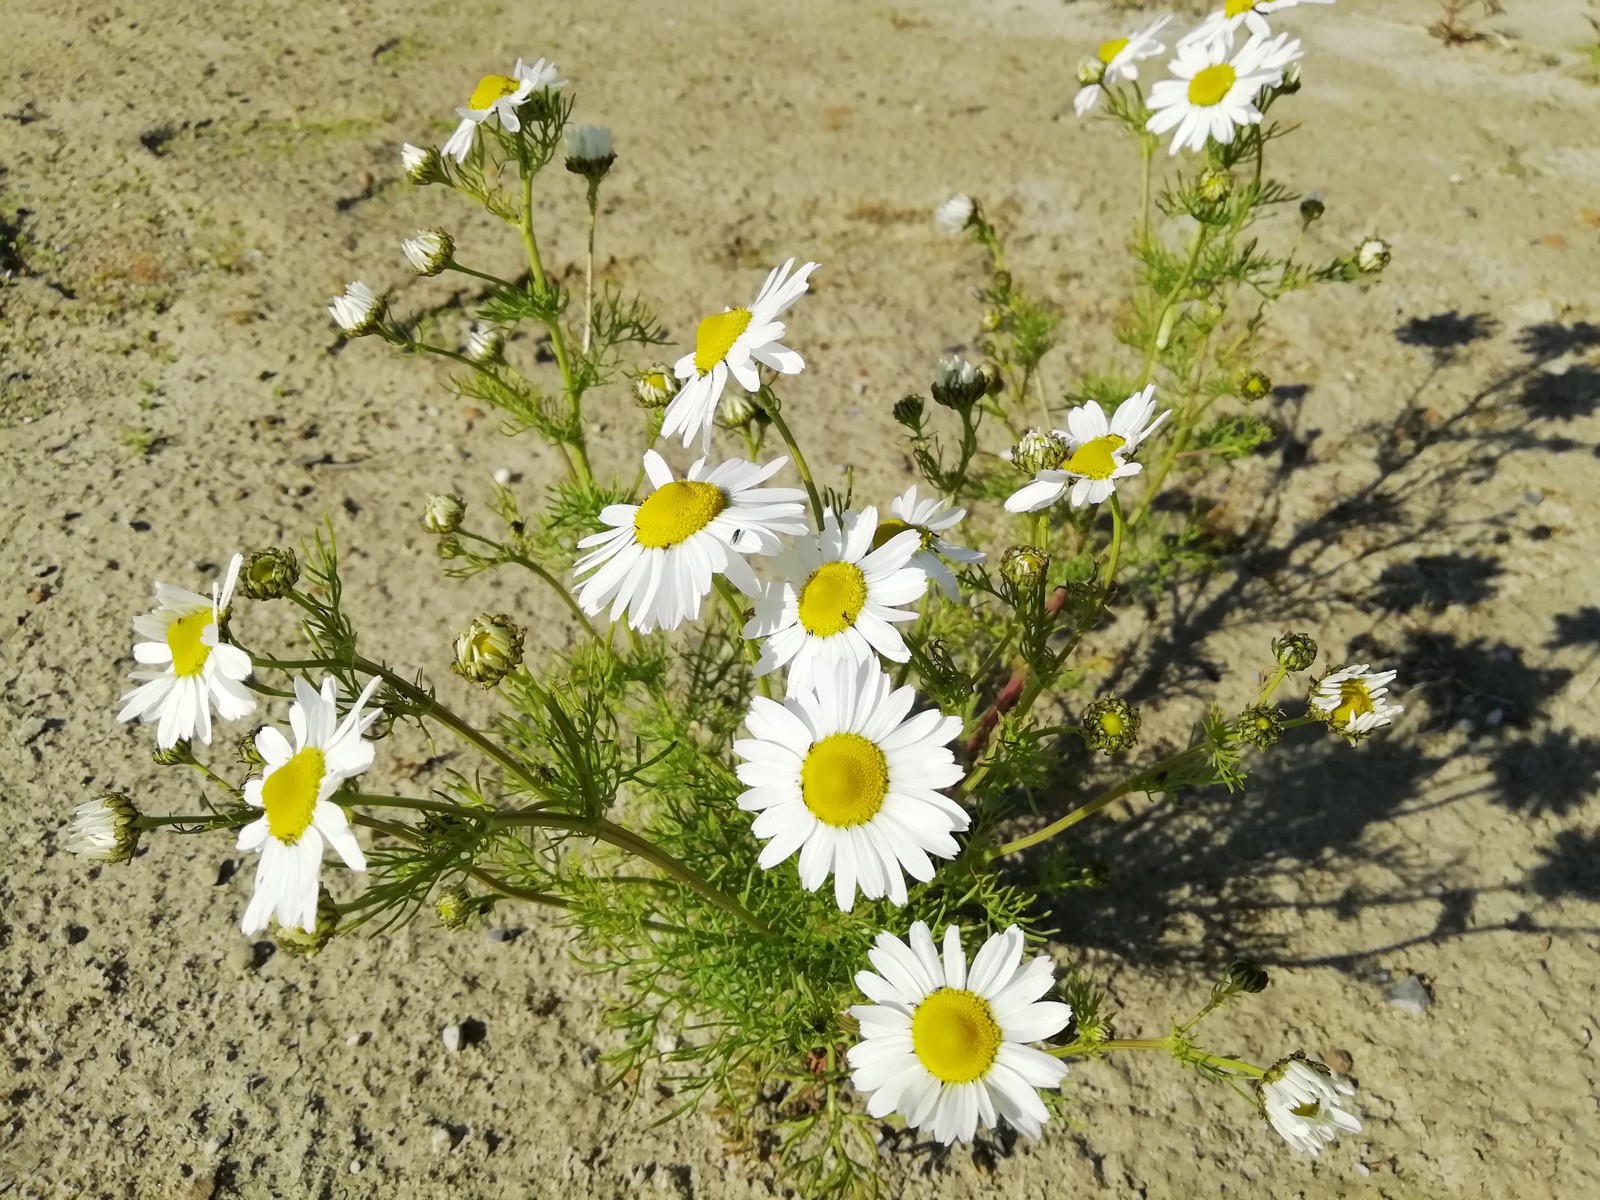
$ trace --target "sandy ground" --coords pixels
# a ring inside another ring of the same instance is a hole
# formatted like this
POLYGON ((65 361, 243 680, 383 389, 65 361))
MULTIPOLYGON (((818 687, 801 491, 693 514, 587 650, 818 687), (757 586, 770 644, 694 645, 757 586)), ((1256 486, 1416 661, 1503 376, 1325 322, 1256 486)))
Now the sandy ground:
MULTIPOLYGON (((448 305, 448 286, 407 277, 395 244, 418 225, 447 221, 477 260, 511 266, 514 247, 484 220, 397 181, 397 143, 434 135, 473 79, 518 54, 552 53, 580 87, 579 116, 614 126, 623 158, 609 188, 602 252, 619 280, 656 298, 675 332, 789 253, 825 264, 792 327, 810 365, 788 406, 816 458, 855 465, 863 491, 903 486, 887 409, 943 349, 970 338, 973 251, 937 237, 926 212, 953 189, 978 191, 1014 230, 1012 257, 1067 310, 1069 338, 1049 363, 1056 381, 1106 356, 1133 170, 1109 130, 1065 118, 1073 61, 1121 20, 1103 6, 996 2, 588 4, 0 3, 0 213, 24 238, 0 301, 0 431, 10 518, 0 536, 0 1197, 781 1196, 767 1163, 727 1153, 709 1116, 648 1129, 667 1105, 652 1095, 630 1111, 597 1089, 598 997, 538 913, 513 941, 451 936, 427 921, 390 937, 343 939, 312 963, 270 954, 235 931, 249 880, 226 840, 159 840, 131 866, 88 873, 59 847, 70 806, 107 786, 156 796, 146 734, 113 725, 129 630, 152 576, 198 585, 235 546, 298 539, 327 511, 350 547, 349 588, 375 650, 434 671, 446 696, 466 695, 442 670, 446 632, 484 607, 537 616, 547 645, 566 636, 541 595, 513 578, 443 581, 413 514, 426 492, 454 487, 481 501, 494 468, 513 470, 530 500, 552 463, 441 393, 435 367, 336 339, 321 306, 351 276, 394 289, 401 308, 448 305), (469 1018, 483 1040, 449 1054, 440 1027, 469 1018)), ((1380 0, 1291 13, 1308 46, 1301 132, 1285 144, 1281 174, 1329 205, 1311 240, 1331 256, 1373 229, 1393 239, 1396 264, 1375 290, 1327 290, 1280 312, 1269 353, 1283 438, 1270 452, 1202 484, 1222 531, 1260 521, 1269 532, 1219 574, 1126 623, 1171 632, 1114 661, 1115 684, 1148 706, 1155 743, 1176 738, 1209 698, 1241 703, 1266 639, 1291 624, 1312 628, 1330 651, 1398 664, 1410 714, 1401 730, 1358 751, 1314 741, 1255 778, 1247 794, 1159 808, 1142 801, 1085 834, 1085 853, 1113 863, 1111 888, 1061 901, 1061 954, 1107 981, 1126 1035, 1158 1034, 1230 954, 1254 954, 1273 969, 1274 987, 1210 1025, 1210 1044, 1264 1061, 1294 1048, 1350 1056, 1366 1130, 1315 1163, 1295 1160, 1226 1096, 1158 1060, 1083 1066, 1068 1083, 1080 1124, 998 1153, 897 1156, 890 1191, 902 1195, 1569 1197, 1598 1194, 1595 955, 1600 918, 1594 802, 1600 735, 1590 707, 1600 668, 1594 521, 1600 371, 1597 101, 1577 45, 1591 35, 1578 3, 1515 6, 1488 43, 1447 51, 1421 31, 1434 14, 1423 0, 1380 0), (1423 977, 1434 1001, 1419 1015, 1387 1003, 1383 980, 1423 977)), ((619 446, 636 419, 620 394, 595 416, 601 445, 619 446)), ((426 751, 397 745, 385 769, 403 779, 426 751)), ((574 231, 576 186, 549 203, 574 231)), ((578 237, 554 236, 551 259, 572 264, 578 237)))

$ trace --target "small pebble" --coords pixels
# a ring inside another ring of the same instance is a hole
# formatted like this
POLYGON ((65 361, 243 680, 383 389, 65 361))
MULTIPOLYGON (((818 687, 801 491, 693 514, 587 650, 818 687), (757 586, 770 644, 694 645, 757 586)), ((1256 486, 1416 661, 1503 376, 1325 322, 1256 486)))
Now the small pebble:
POLYGON ((1486 723, 1492 727, 1500 725, 1504 719, 1504 712, 1499 707, 1491 710, 1486 714, 1485 719, 1486 723))
POLYGON ((1427 988, 1418 976, 1411 974, 1386 987, 1385 993, 1391 1005, 1414 1015, 1419 1015, 1427 1010, 1432 1000, 1427 988))
POLYGON ((363 1163, 359 1160, 354 1159, 349 1162, 348 1169, 349 1173, 353 1175, 360 1173, 363 1168, 363 1163))
POLYGON ((461 1027, 457 1024, 451 1024, 442 1029, 442 1040, 447 1051, 456 1052, 462 1047, 462 1034, 461 1027))
POLYGON ((497 469, 493 473, 493 478, 496 483, 502 486, 508 485, 512 479, 512 472, 507 468, 502 467, 497 469))
POLYGON ((1353 1067, 1353 1058, 1349 1051, 1337 1048, 1324 1050, 1321 1061, 1337 1074, 1348 1075, 1353 1067))
POLYGON ((1358 1161, 1355 1165, 1355 1169, 1358 1174, 1363 1177, 1370 1176, 1371 1172, 1370 1168, 1363 1163, 1358 1161))
POLYGON ((370 1035, 365 1031, 357 1031, 347 1035, 345 1042, 346 1046, 355 1047, 365 1044, 370 1035))
POLYGON ((452 1148, 452 1137, 448 1130, 441 1126, 435 1126, 430 1135, 430 1148, 434 1154, 445 1154, 452 1148))
POLYGON ((515 940, 523 930, 506 928, 491 928, 486 931, 487 940, 498 943, 509 942, 515 940))

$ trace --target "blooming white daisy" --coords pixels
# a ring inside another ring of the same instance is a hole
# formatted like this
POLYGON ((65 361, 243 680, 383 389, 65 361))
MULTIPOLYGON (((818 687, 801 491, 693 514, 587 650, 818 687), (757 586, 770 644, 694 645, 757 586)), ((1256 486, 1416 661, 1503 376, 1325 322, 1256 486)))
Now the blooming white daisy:
POLYGON ((915 620, 915 611, 897 606, 912 603, 926 592, 927 573, 910 562, 922 548, 921 534, 908 528, 874 549, 878 523, 877 509, 870 507, 857 514, 847 514, 842 525, 836 514, 828 510, 821 533, 797 539, 774 560, 783 579, 764 586, 757 598, 754 615, 743 630, 745 638, 766 638, 754 671, 759 676, 787 665, 790 688, 810 685, 815 669, 872 661, 874 652, 896 662, 908 661, 910 651, 894 624, 915 620))
POLYGON ((681 436, 685 448, 700 434, 708 452, 713 421, 730 373, 747 392, 756 393, 760 387, 758 367, 764 365, 782 374, 798 374, 804 367, 803 357, 780 343, 786 326, 776 319, 806 293, 808 276, 820 265, 810 261, 790 275, 795 260, 791 258, 770 273, 749 308, 734 308, 703 318, 697 329, 695 350, 679 359, 673 370, 683 384, 665 411, 661 437, 681 436))
POLYGON ((976 210, 976 205, 972 198, 965 194, 955 194, 935 208, 935 221, 941 231, 950 236, 959 235, 968 227, 976 210))
POLYGON ((401 247, 404 255, 416 274, 423 277, 439 275, 451 262, 455 246, 453 236, 442 228, 418 230, 412 237, 402 240, 401 247))
POLYGON ((134 619, 133 628, 139 638, 132 650, 136 662, 155 669, 134 670, 130 677, 140 685, 123 695, 118 720, 157 723, 157 745, 164 750, 185 739, 211 740, 211 708, 224 720, 240 720, 255 709, 255 699, 243 682, 250 674, 253 666, 246 651, 219 640, 219 627, 232 598, 244 557, 238 553, 230 560, 222 584, 213 584, 211 598, 157 581, 154 585, 156 609, 134 619))
POLYGON ((118 793, 106 793, 76 808, 63 845, 68 852, 102 863, 128 862, 136 851, 140 833, 134 823, 139 814, 130 799, 118 793))
POLYGON ((1070 452, 1058 469, 1040 469, 1033 480, 1006 500, 1005 507, 1010 512, 1033 512, 1050 506, 1070 490, 1072 508, 1105 502, 1116 489, 1116 480, 1141 473, 1142 465, 1126 459, 1165 421, 1171 410, 1154 417, 1154 385, 1150 385, 1120 403, 1109 421, 1098 403, 1091 400, 1068 412, 1068 431, 1056 431, 1057 438, 1065 438, 1070 452))
POLYGON ((967 514, 965 509, 953 508, 950 500, 934 496, 919 498, 918 485, 913 485, 890 503, 893 516, 879 522, 873 541, 873 549, 881 547, 892 538, 910 529, 920 534, 920 547, 911 560, 912 565, 920 567, 948 598, 956 601, 960 596, 958 579, 943 559, 965 564, 981 563, 987 558, 985 553, 951 543, 939 535, 959 524, 967 514))
POLYGON ((692 464, 684 480, 677 480, 662 457, 652 449, 644 454, 644 470, 655 490, 639 504, 608 505, 599 516, 610 529, 584 537, 577 546, 591 551, 576 562, 575 576, 594 572, 577 593, 581 606, 592 616, 610 603, 613 622, 626 610, 630 627, 646 632, 661 628, 670 629, 698 615, 702 600, 711 591, 713 575, 722 574, 742 591, 752 595, 760 588, 743 555, 776 555, 779 534, 801 534, 807 531, 802 490, 759 487, 789 462, 785 456, 763 465, 732 458, 708 470, 703 458, 692 464))
POLYGON ((1095 60, 1099 65, 1098 78, 1080 89, 1074 101, 1075 112, 1081 118, 1097 104, 1105 87, 1138 79, 1138 62, 1162 53, 1166 47, 1156 39, 1156 35, 1173 19, 1169 14, 1157 20, 1144 30, 1102 43, 1096 52, 1095 60))
POLYGON ((364 282, 356 281, 348 284, 343 295, 332 300, 328 308, 330 314, 346 336, 355 337, 367 335, 376 329, 384 313, 384 301, 364 282))
POLYGON ((1059 1087, 1068 1070, 1060 1060, 1027 1044, 1057 1034, 1071 1019, 1072 1009, 1064 1002, 1041 1000, 1054 984, 1054 964, 1044 955, 1023 964, 1024 935, 1016 925, 988 938, 969 967, 957 925, 945 929, 942 962, 927 925, 919 921, 911 926, 909 944, 886 932, 880 934, 868 956, 875 970, 857 973, 856 984, 874 1003, 851 1007, 864 1039, 847 1052, 854 1087, 869 1094, 868 1113, 877 1119, 898 1111, 913 1128, 925 1130, 942 1143, 971 1140, 979 1127, 990 1128, 1002 1117, 1022 1134, 1037 1139, 1049 1114, 1036 1089, 1059 1087))
POLYGON ((1398 674, 1394 670, 1374 672, 1364 663, 1338 669, 1322 677, 1313 685, 1309 700, 1313 713, 1336 730, 1348 736, 1359 737, 1391 723, 1405 709, 1387 698, 1388 686, 1398 674))
POLYGON ((570 125, 562 132, 567 157, 579 163, 597 163, 614 157, 613 136, 610 128, 588 125, 570 125))
POLYGON ((289 715, 294 745, 275 726, 267 725, 255 734, 255 745, 264 762, 262 775, 245 783, 243 798, 250 805, 263 810, 262 817, 241 829, 236 849, 261 852, 254 890, 240 927, 249 936, 266 928, 270 917, 281 925, 315 932, 324 838, 351 870, 366 871, 366 861, 343 809, 329 798, 343 782, 367 771, 373 763, 373 747, 361 735, 382 713, 362 711, 381 681, 373 677, 340 724, 335 680, 325 677, 320 692, 298 677, 289 715))
POLYGON ((1196 27, 1179 39, 1179 48, 1189 44, 1208 45, 1215 41, 1236 35, 1240 26, 1244 25, 1252 36, 1269 37, 1271 31, 1265 16, 1274 12, 1295 7, 1300 3, 1332 4, 1335 0, 1226 0, 1224 7, 1211 13, 1196 27))
POLYGON ((462 121, 442 148, 442 154, 460 163, 465 161, 475 142, 477 127, 491 118, 497 119, 502 129, 513 134, 521 128, 517 109, 536 92, 562 87, 566 81, 558 78, 556 65, 541 58, 528 67, 519 58, 511 75, 490 74, 480 78, 465 107, 455 109, 462 121))
POLYGON ((1362 1129, 1361 1121, 1342 1107, 1346 1097, 1354 1094, 1354 1087, 1345 1081, 1336 1079, 1327 1068, 1297 1055, 1274 1065, 1259 1082, 1259 1091, 1264 1113, 1273 1127, 1295 1151, 1317 1155, 1324 1146, 1336 1140, 1339 1132, 1356 1133, 1362 1129))
POLYGON ((1153 112, 1145 127, 1155 135, 1176 129, 1169 153, 1174 154, 1186 147, 1198 153, 1210 138, 1224 144, 1233 142, 1235 128, 1259 124, 1263 118, 1255 102, 1262 89, 1282 82, 1282 68, 1301 56, 1300 43, 1281 34, 1276 38, 1253 37, 1235 53, 1230 33, 1208 43, 1180 44, 1168 68, 1176 78, 1158 81, 1150 92, 1149 105, 1153 112))
POLYGON ((969 814, 940 790, 958 782, 964 773, 946 744, 961 733, 962 719, 932 710, 909 716, 917 697, 911 686, 896 689, 875 661, 819 669, 809 685, 790 689, 784 703, 754 696, 744 722, 752 737, 734 742, 734 750, 743 760, 736 772, 748 789, 737 800, 742 810, 759 812, 751 831, 766 842, 758 863, 771 870, 798 852, 801 885, 815 892, 832 873, 836 903, 844 912, 852 910, 857 890, 867 899, 887 898, 896 905, 907 902, 905 874, 926 883, 936 870, 929 855, 953 859, 960 850, 952 834, 969 828, 969 814))

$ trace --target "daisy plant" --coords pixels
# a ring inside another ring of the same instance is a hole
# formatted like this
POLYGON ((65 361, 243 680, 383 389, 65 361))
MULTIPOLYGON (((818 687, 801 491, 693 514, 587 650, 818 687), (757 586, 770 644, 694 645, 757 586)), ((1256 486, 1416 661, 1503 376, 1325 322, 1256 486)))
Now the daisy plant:
POLYGON ((1265 436, 1262 326, 1279 298, 1318 283, 1373 281, 1392 256, 1378 237, 1326 262, 1301 256, 1321 202, 1305 201, 1289 247, 1258 219, 1297 198, 1265 165, 1298 82, 1300 43, 1274 27, 1287 2, 1229 5, 1175 40, 1167 17, 1132 32, 1108 28, 1075 108, 1128 137, 1144 167, 1132 221, 1132 295, 1114 329, 1075 338, 1092 371, 1069 379, 1052 358, 1061 314, 1006 266, 1004 238, 980 198, 962 192, 939 204, 932 226, 971 244, 977 311, 970 348, 907 382, 880 425, 903 433, 914 479, 871 480, 881 507, 857 498, 850 469, 808 456, 785 413, 829 417, 804 368, 820 344, 805 299, 817 264, 796 253, 759 276, 706 283, 691 342, 674 357, 652 307, 594 270, 600 191, 627 162, 607 128, 573 123, 577 94, 544 58, 463 82, 457 127, 442 147, 405 144, 393 166, 410 184, 455 194, 505 224, 520 256, 514 272, 445 227, 395 230, 398 270, 470 279, 472 299, 453 333, 359 282, 328 305, 338 330, 436 361, 454 393, 493 406, 548 447, 537 486, 485 485, 486 502, 444 492, 418 499, 417 517, 451 578, 523 571, 548 601, 539 610, 485 613, 437 638, 449 670, 432 677, 382 658, 383 630, 358 630, 331 528, 301 545, 232 556, 201 592, 157 583, 155 609, 135 619, 134 680, 120 719, 152 726, 155 762, 197 775, 204 798, 166 814, 119 792, 80 802, 58 844, 100 865, 128 863, 153 831, 227 834, 259 856, 253 889, 235 885, 227 919, 307 955, 365 924, 378 931, 431 911, 452 931, 518 903, 547 909, 612 996, 610 1078, 620 1087, 667 1084, 680 1109, 715 1108, 739 1147, 775 1139, 774 1166, 798 1195, 870 1193, 919 1137, 950 1146, 994 1136, 1050 1137, 1079 1069, 1118 1052, 1161 1052, 1241 1104, 1257 1135, 1314 1154, 1360 1129, 1348 1082, 1294 1053, 1268 1067, 1203 1047, 1202 1021, 1269 982, 1258 965, 1240 960, 1158 1037, 1120 1037, 1049 898, 1105 877, 1082 859, 1077 827, 1121 801, 1152 804, 1202 787, 1241 788, 1257 756, 1318 733, 1358 745, 1401 717, 1396 671, 1362 663, 1315 675, 1298 703, 1279 696, 1320 657, 1309 635, 1287 632, 1241 668, 1248 704, 1207 705, 1188 739, 1162 755, 1142 753, 1139 701, 1100 683, 1127 612, 1201 565, 1187 504, 1156 504, 1167 489, 1251 451, 1265 436), (582 264, 547 262, 549 195, 578 186, 587 214, 582 264), (450 773, 400 772, 382 739, 400 733, 456 746, 450 773), (268 647, 254 604, 292 608, 307 648, 268 647), (639 438, 617 450, 619 403, 636 403, 639 438), (260 703, 289 726, 245 724, 260 703), (603 421, 613 432, 599 461, 589 439, 603 421))

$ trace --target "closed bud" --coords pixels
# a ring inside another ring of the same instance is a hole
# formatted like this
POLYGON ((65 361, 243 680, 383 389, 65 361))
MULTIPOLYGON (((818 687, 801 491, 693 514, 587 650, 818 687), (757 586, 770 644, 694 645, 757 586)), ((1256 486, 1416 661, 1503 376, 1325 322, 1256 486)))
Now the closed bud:
POLYGON ((1138 710, 1124 701, 1116 698, 1103 698, 1092 703, 1085 709, 1081 722, 1082 736, 1089 747, 1110 754, 1129 749, 1137 744, 1142 720, 1138 710))
POLYGON ((1299 211, 1303 227, 1308 227, 1317 220, 1321 219, 1325 212, 1325 204, 1317 195, 1309 195, 1300 202, 1299 211))
POLYGON ((724 427, 732 429, 743 428, 756 418, 760 411, 753 397, 740 388, 725 388, 722 400, 718 407, 718 419, 724 427))
POLYGON ((896 402, 893 408, 893 416, 896 422, 915 432, 920 431, 925 406, 921 396, 913 393, 904 396, 896 402))
POLYGON ((1390 245, 1381 239, 1373 237, 1364 240, 1356 251, 1355 260, 1358 269, 1365 274, 1379 274, 1389 265, 1391 258, 1390 245))
POLYGON ((959 411, 968 409, 986 394, 987 381, 979 369, 969 362, 958 357, 949 357, 939 360, 931 390, 934 401, 942 406, 959 411))
POLYGON ((64 848, 69 852, 97 862, 115 864, 130 861, 137 849, 140 833, 135 823, 140 814, 131 799, 124 794, 108 792, 76 808, 66 834, 64 848))
POLYGON ((1200 176, 1196 186, 1197 193, 1201 199, 1213 205, 1223 203, 1231 196, 1234 186, 1233 178, 1228 171, 1217 168, 1210 168, 1200 176))
POLYGON ((1280 739, 1284 729, 1282 713, 1274 707, 1262 705, 1248 707, 1242 711, 1235 721, 1234 734, 1239 741, 1260 749, 1270 748, 1280 739))
POLYGON ((287 955, 303 958, 315 957, 334 937, 338 931, 339 913, 336 905, 325 887, 319 887, 318 899, 314 929, 306 930, 296 925, 289 926, 275 925, 273 931, 276 946, 287 955))
POLYGON ((992 333, 1000 330, 1006 322, 1006 314, 1003 309, 993 307, 986 310, 980 318, 980 329, 985 333, 992 333))
POLYGON ((1041 471, 1059 469, 1070 455, 1070 447, 1065 439, 1052 432, 1043 432, 1032 428, 1005 455, 1023 475, 1033 478, 1041 471))
POLYGON ((465 355, 473 363, 483 367, 501 360, 505 344, 505 331, 496 326, 480 322, 474 322, 468 332, 465 347, 465 355))
POLYGON ((443 890, 435 903, 435 912, 441 924, 449 930, 458 931, 475 927, 495 903, 494 897, 474 895, 463 884, 455 884, 443 890))
POLYGON ((243 561, 238 581, 239 591, 252 600, 271 600, 285 597, 292 592, 300 576, 300 569, 296 555, 292 550, 281 548, 266 548, 249 553, 243 561))
POLYGON ((1013 277, 1010 271, 1003 269, 994 271, 992 278, 992 291, 998 294, 1005 294, 1010 292, 1013 284, 1013 277))
POLYGON ((1104 76, 1106 65, 1096 56, 1086 56, 1079 61, 1076 70, 1076 77, 1081 87, 1086 87, 1100 84, 1104 76))
POLYGON ((636 401, 639 407, 646 409, 664 408, 678 391, 678 381, 667 367, 658 365, 650 368, 632 377, 632 385, 636 401))
POLYGON ((435 546, 436 556, 444 560, 452 560, 462 557, 466 552, 461 540, 454 534, 447 534, 440 537, 435 546))
POLYGON ((1231 964, 1227 973, 1227 984, 1236 991, 1253 994, 1263 992, 1270 982, 1268 974, 1258 963, 1250 960, 1238 960, 1231 964))
POLYGON ((261 726, 241 736, 237 745, 237 757, 241 763, 247 767, 259 767, 265 765, 264 758, 259 751, 256 744, 256 737, 260 732, 261 726))
POLYGON ((1271 644, 1273 652, 1280 666, 1288 672, 1297 672, 1306 670, 1315 662, 1318 652, 1317 643, 1307 634, 1290 632, 1275 640, 1271 644))
POLYGON ((423 526, 430 533, 441 535, 453 533, 458 529, 464 517, 466 503, 462 497, 452 494, 437 494, 429 497, 426 503, 423 518, 423 526))
POLYGON ((416 274, 425 277, 438 275, 448 266, 453 257, 454 245, 453 236, 441 227, 428 230, 419 230, 411 237, 403 240, 401 244, 402 252, 416 274))
POLYGON ((455 640, 455 659, 450 669, 470 681, 491 688, 519 666, 522 660, 524 631, 504 614, 485 614, 475 619, 455 640))
POLYGON ((159 748, 152 753, 152 760, 156 765, 163 766, 183 765, 193 761, 191 742, 187 739, 181 739, 172 746, 167 748, 159 748))
POLYGON ((328 311, 345 336, 354 338, 369 335, 379 329, 386 311, 386 301, 363 282, 357 281, 348 284, 343 295, 333 299, 328 307, 328 311))
POLYGON ((581 125, 568 126, 563 135, 567 154, 565 166, 568 171, 597 182, 604 177, 616 160, 611 130, 604 127, 581 125))
POLYGON ((1029 589, 1037 586, 1043 581, 1050 559, 1045 550, 1027 545, 1017 545, 1007 549, 1002 556, 1000 567, 1001 576, 1018 589, 1029 589))
POLYGON ((448 178, 438 151, 431 147, 420 147, 407 143, 402 146, 402 164, 407 179, 414 184, 421 186, 437 182, 446 182, 448 178))
POLYGON ((1238 386, 1240 396, 1247 401, 1261 400, 1271 394, 1273 384, 1270 376, 1259 370, 1253 370, 1241 375, 1238 386))
POLYGON ((937 207, 935 211, 935 221, 939 228, 948 235, 958 235, 981 220, 977 203, 974 199, 964 194, 958 194, 951 197, 937 207))

